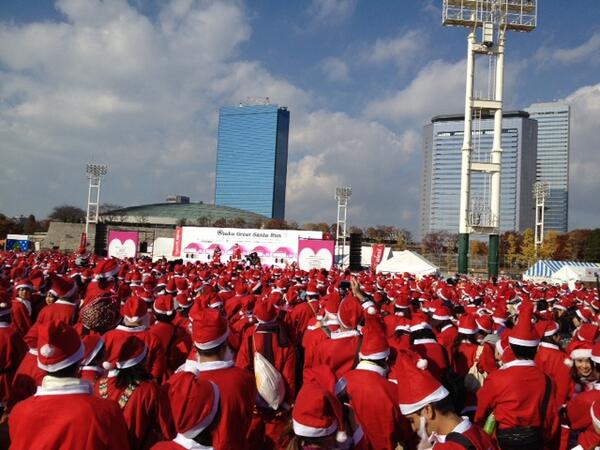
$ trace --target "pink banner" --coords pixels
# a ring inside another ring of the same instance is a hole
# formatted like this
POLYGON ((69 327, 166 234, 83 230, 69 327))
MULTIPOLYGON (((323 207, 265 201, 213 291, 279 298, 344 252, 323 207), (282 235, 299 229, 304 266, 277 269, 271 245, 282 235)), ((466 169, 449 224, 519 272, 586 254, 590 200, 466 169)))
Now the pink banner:
POLYGON ((125 258, 132 258, 137 256, 137 253, 139 238, 138 232, 132 231, 114 231, 110 230, 108 238, 108 257, 125 258))
POLYGON ((312 269, 323 269, 331 270, 334 260, 334 240, 308 239, 300 239, 298 246, 298 263, 301 270, 309 271, 312 269))
POLYGON ((176 227, 174 239, 174 244, 172 254, 175 258, 181 256, 182 233, 182 228, 183 227, 180 226, 176 227))

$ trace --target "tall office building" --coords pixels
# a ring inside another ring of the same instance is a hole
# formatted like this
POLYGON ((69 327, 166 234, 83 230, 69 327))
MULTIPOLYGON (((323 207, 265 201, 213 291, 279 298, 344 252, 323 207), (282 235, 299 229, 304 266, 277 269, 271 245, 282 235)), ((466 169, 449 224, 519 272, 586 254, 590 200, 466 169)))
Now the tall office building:
POLYGON ((531 118, 537 120, 538 124, 537 157, 537 181, 547 182, 549 186, 549 196, 545 201, 544 227, 546 231, 553 230, 560 232, 566 232, 568 228, 568 201, 569 167, 570 127, 570 107, 566 103, 540 103, 531 105, 527 110, 531 118))
POLYGON ((288 150, 288 138, 290 114, 287 108, 274 105, 259 105, 247 106, 242 105, 220 108, 215 190, 215 204, 237 208, 253 212, 277 219, 284 219, 288 150))
MULTIPOLYGON (((463 141, 464 115, 435 116, 424 128, 424 149, 420 215, 420 230, 421 237, 430 232, 439 231, 458 232, 459 222, 461 151, 463 141)), ((500 231, 522 230, 534 227, 534 201, 532 197, 532 189, 536 175, 536 158, 537 124, 525 111, 504 112, 502 136, 502 161, 501 182, 500 231)), ((480 120, 473 120, 473 161, 489 161, 493 138, 493 117, 484 117, 480 120)), ((471 210, 490 204, 490 179, 481 173, 472 173, 470 197, 471 210)))

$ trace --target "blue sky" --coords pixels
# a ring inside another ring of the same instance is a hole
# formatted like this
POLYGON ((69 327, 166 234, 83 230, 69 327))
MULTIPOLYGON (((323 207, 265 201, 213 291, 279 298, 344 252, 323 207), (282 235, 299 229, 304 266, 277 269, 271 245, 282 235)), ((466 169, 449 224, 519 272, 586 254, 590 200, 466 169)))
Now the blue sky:
MULTIPOLYGON (((0 4, 0 156, 5 163, 0 169, 0 211, 12 215, 33 213, 42 218, 58 203, 84 205, 87 192, 83 166, 92 157, 111 166, 103 190, 103 201, 125 205, 158 202, 173 193, 188 194, 195 200, 212 201, 218 107, 252 98, 269 96, 272 101, 289 107, 291 115, 287 218, 301 222, 335 221, 334 186, 347 183, 354 187, 349 220, 356 225, 390 224, 417 230, 422 127, 432 115, 463 110, 466 44, 466 29, 441 27, 441 0, 317 0, 295 1, 94 0, 25 1, 3 0, 0 4)), ((600 226, 600 210, 594 194, 600 190, 598 140, 595 130, 600 119, 600 11, 597 0, 541 1, 537 29, 529 34, 511 33, 507 39, 506 109, 524 108, 536 101, 566 100, 573 106, 570 228, 600 226)))

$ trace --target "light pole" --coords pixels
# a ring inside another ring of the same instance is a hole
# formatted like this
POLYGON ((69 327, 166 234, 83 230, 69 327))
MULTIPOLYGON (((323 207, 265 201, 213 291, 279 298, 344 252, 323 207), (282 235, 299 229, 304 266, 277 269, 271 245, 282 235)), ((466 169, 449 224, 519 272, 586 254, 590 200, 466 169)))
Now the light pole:
POLYGON ((468 45, 465 104, 464 131, 462 149, 461 182, 459 214, 459 242, 458 271, 464 275, 468 270, 469 233, 489 234, 488 273, 490 277, 498 275, 500 221, 502 133, 505 35, 506 31, 530 32, 537 26, 537 0, 443 0, 443 25, 465 27, 470 30, 467 40, 468 45), (492 115, 494 119, 493 142, 489 158, 477 161, 472 161, 473 141, 473 118, 480 120, 485 115, 492 115), (474 211, 471 199, 471 173, 483 173, 490 183, 489 206, 485 205, 480 211, 474 211), (476 56, 488 56, 490 60, 488 78, 487 95, 473 95, 483 90, 475 90, 476 56), (480 30, 480 40, 476 40, 476 34, 480 30))
POLYGON ((348 200, 352 193, 352 188, 348 186, 349 187, 337 187, 335 191, 335 198, 337 201, 337 213, 336 236, 336 254, 340 255, 339 265, 343 268, 344 260, 344 255, 345 243, 347 228, 347 210, 348 200))
POLYGON ((543 244, 544 236, 544 224, 545 202, 549 196, 550 192, 549 184, 545 182, 535 182, 533 188, 533 195, 536 202, 535 221, 535 232, 534 243, 536 251, 536 257, 540 246, 543 244))
POLYGON ((88 163, 86 166, 86 172, 89 182, 88 196, 86 217, 85 234, 87 240, 89 229, 89 224, 92 223, 97 224, 98 222, 99 211, 100 191, 102 177, 106 175, 108 168, 106 164, 102 164, 88 163))

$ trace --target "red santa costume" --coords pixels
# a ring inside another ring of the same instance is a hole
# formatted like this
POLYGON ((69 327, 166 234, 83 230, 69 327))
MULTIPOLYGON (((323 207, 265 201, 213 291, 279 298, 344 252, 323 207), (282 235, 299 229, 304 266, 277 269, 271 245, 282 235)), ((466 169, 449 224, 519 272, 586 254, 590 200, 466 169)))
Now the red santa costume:
MULTIPOLYGON (((587 413, 590 409, 593 403, 600 401, 600 380, 593 383, 593 389, 581 393, 567 403, 566 412, 566 417, 572 431, 582 431, 589 427, 592 423, 591 416, 587 413)), ((591 353, 591 359, 594 364, 600 364, 600 342, 593 345, 591 353)), ((587 354, 585 350, 575 356, 582 356, 587 354)))
POLYGON ((397 397, 397 386, 386 379, 387 371, 384 365, 376 363, 385 361, 390 352, 383 329, 383 324, 379 323, 379 317, 369 316, 363 329, 364 339, 359 353, 360 361, 355 369, 345 374, 340 383, 345 386, 350 399, 350 404, 362 428, 370 448, 392 450, 400 443, 405 445, 412 440, 413 434, 407 421, 399 411, 397 397))
POLYGON ((57 377, 52 374, 77 364, 83 356, 84 350, 77 332, 64 322, 53 321, 40 326, 38 363, 43 370, 49 373, 34 396, 16 405, 9 417, 9 427, 12 449, 23 450, 52 448, 58 450, 84 449, 99 450, 128 449, 129 445, 125 423, 117 405, 113 402, 94 397, 89 384, 77 378, 57 377))
MULTIPOLYGON (((519 427, 536 427, 541 429, 544 442, 548 445, 555 437, 559 427, 558 412, 553 393, 555 388, 551 379, 535 366, 535 361, 526 359, 516 359, 503 365, 501 369, 489 374, 483 386, 478 392, 478 402, 475 421, 480 424, 484 424, 489 414, 493 412, 498 425, 497 434, 499 441, 511 439, 512 429, 519 427)), ((529 302, 524 302, 521 307, 519 320, 517 324, 510 332, 508 339, 509 344, 524 347, 537 347, 539 343, 539 338, 532 325, 533 305, 529 302)))
MULTIPOLYGON (((217 357, 206 357, 196 354, 195 359, 187 361, 179 370, 193 372, 202 379, 211 381, 218 386, 220 393, 220 418, 212 434, 213 440, 213 447, 217 450, 234 450, 247 448, 247 442, 246 437, 252 421, 252 413, 256 397, 256 381, 251 372, 234 366, 234 362, 229 359, 221 360, 217 357)), ((193 339, 195 348, 201 351, 213 350, 225 345, 229 334, 227 321, 215 309, 203 309, 193 322, 193 339)))
POLYGON ((212 429, 219 420, 220 391, 216 384, 204 379, 198 378, 192 373, 182 372, 174 375, 169 381, 168 395, 162 402, 161 409, 167 410, 172 417, 177 434, 172 441, 161 441, 153 446, 151 450, 212 450, 216 448, 206 443, 197 442, 204 440, 210 441, 209 436, 204 436, 206 429, 212 429))
POLYGON ((74 280, 66 276, 52 275, 52 285, 49 294, 53 295, 58 298, 55 302, 42 309, 37 318, 37 323, 42 324, 55 320, 62 321, 70 325, 74 325, 77 321, 77 306, 76 302, 77 286, 74 280))
POLYGON ((448 322, 443 325, 436 334, 436 339, 447 351, 448 355, 452 355, 452 349, 454 341, 458 333, 457 328, 451 323, 452 317, 447 307, 443 306, 438 306, 432 314, 432 319, 442 322, 448 322))
POLYGON ((132 449, 147 449, 159 439, 154 427, 158 422, 158 386, 153 379, 140 377, 134 380, 120 380, 120 372, 144 364, 148 350, 143 340, 131 334, 123 334, 116 340, 112 340, 110 348, 107 344, 107 359, 102 366, 108 371, 108 376, 99 378, 96 382, 95 387, 96 395, 104 399, 111 399, 119 405, 129 432, 129 441, 132 449))
POLYGON ((330 338, 320 343, 315 350, 314 359, 314 365, 327 365, 333 370, 337 378, 340 378, 348 372, 353 369, 358 358, 358 348, 362 339, 361 335, 357 329, 363 317, 363 309, 357 298, 351 295, 347 295, 340 303, 338 313, 338 321, 340 325, 340 330, 332 333, 330 338))
POLYGON ((449 357, 444 347, 435 340, 431 326, 423 315, 414 314, 410 328, 412 344, 411 349, 428 361, 428 370, 440 381, 449 367, 449 357), (414 334, 418 335, 427 332, 432 337, 421 337, 413 339, 414 334))
POLYGON ((600 401, 595 401, 590 408, 589 414, 592 420, 592 424, 583 432, 578 436, 577 443, 578 445, 571 450, 583 450, 594 449, 600 446, 600 401))
POLYGON ((11 325, 10 321, 11 305, 8 300, 8 295, 4 290, 0 295, 0 412, 7 409, 12 384, 15 373, 27 351, 27 347, 21 337, 11 325))
POLYGON ((35 394, 38 386, 41 386, 43 378, 46 374, 43 370, 38 367, 37 361, 38 349, 37 351, 38 331, 38 325, 34 324, 30 329, 24 339, 26 344, 29 349, 23 358, 16 371, 13 380, 10 392, 8 409, 10 409, 17 403, 35 394))
POLYGON ((15 283, 14 290, 16 294, 12 302, 11 322, 16 330, 21 336, 25 336, 31 327, 33 323, 32 317, 33 311, 32 312, 31 294, 33 287, 32 283, 26 279, 21 279, 15 283), (28 295, 24 293, 28 291, 28 295), (18 294, 25 294, 23 296, 18 294))

